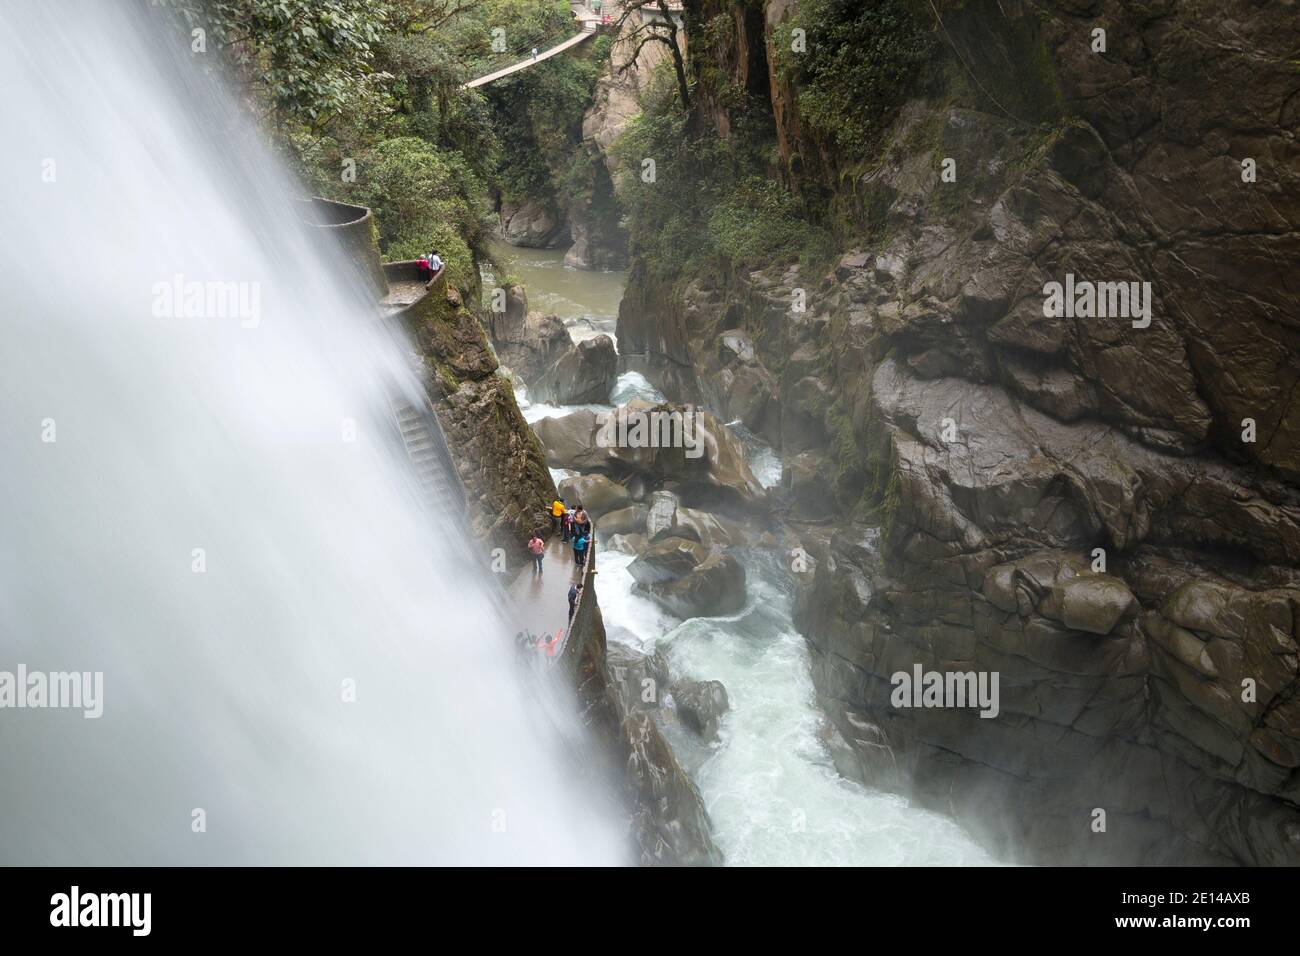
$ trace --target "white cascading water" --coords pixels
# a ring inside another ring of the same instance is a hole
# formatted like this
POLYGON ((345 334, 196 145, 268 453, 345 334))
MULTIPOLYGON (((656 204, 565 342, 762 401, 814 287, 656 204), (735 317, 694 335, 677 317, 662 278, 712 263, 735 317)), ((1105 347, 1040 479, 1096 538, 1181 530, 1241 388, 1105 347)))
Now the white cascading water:
POLYGON ((340 257, 299 226, 285 199, 297 192, 190 50, 190 39, 140 2, 58 1, 0 7, 0 189, 0 670, 103 672, 103 716, 93 720, 72 709, 0 709, 0 863, 623 863, 624 828, 588 779, 571 710, 535 696, 513 667, 509 623, 496 616, 482 580, 449 538, 465 532, 423 504, 391 430, 389 392, 416 393, 400 344, 389 337, 340 257), (183 281, 248 283, 261 296, 256 316, 169 318, 156 284, 183 281))

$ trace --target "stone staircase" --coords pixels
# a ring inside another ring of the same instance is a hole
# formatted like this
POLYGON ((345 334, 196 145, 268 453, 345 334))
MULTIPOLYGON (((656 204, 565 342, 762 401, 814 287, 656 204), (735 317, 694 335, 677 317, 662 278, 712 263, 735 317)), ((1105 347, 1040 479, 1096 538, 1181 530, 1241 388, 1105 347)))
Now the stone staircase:
POLYGON ((397 399, 392 402, 393 411, 403 442, 421 487, 428 495, 435 508, 442 512, 452 502, 463 504, 464 498, 462 490, 449 474, 452 464, 442 437, 431 428, 425 415, 403 399, 397 399))

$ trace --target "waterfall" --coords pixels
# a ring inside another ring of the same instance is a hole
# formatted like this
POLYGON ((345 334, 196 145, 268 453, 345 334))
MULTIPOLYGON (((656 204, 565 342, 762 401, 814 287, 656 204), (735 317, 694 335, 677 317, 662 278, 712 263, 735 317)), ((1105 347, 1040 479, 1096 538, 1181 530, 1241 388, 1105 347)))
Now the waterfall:
POLYGON ((623 825, 578 779, 581 734, 571 707, 541 698, 513 667, 507 623, 495 613, 484 578, 453 540, 463 525, 423 501, 393 434, 389 396, 418 393, 404 353, 343 261, 297 222, 289 198, 300 194, 184 33, 144 3, 51 0, 0 7, 0 182, 5 194, 0 241, 0 671, 102 673, 102 715, 75 708, 0 708, 0 864, 622 863, 623 825))

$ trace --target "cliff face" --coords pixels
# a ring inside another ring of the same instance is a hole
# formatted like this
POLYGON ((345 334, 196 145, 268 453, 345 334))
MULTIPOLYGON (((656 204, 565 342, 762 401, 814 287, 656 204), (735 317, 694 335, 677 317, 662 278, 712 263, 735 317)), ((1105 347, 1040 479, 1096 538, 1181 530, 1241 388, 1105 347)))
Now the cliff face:
POLYGON ((496 374, 498 367, 479 320, 463 304, 458 292, 438 286, 405 316, 427 371, 426 384, 461 479, 469 494, 468 533, 491 548, 500 547, 511 564, 522 564, 525 554, 522 546, 537 528, 547 528, 550 502, 554 499, 555 489, 539 443, 519 411, 510 383, 496 374))
POLYGON ((724 857, 712 840, 709 819, 701 797, 659 729, 655 716, 659 691, 647 696, 646 687, 667 689, 668 677, 663 661, 610 649, 595 591, 597 574, 589 574, 568 639, 576 645, 564 651, 582 709, 582 718, 602 742, 610 770, 606 779, 622 779, 622 799, 630 819, 630 833, 641 865, 668 866, 721 866, 724 857))
MULTIPOLYGON (((861 228, 829 274, 788 265, 653 288, 635 266, 618 334, 671 396, 694 390, 777 442, 786 462, 792 516, 835 523, 799 596, 797 620, 813 651, 815 683, 837 732, 841 771, 904 789, 965 819, 1006 850, 1045 861, 1300 863, 1300 315, 1295 265, 1300 259, 1300 86, 1294 68, 1300 20, 1295 4, 1131 2, 1003 3, 940 7, 946 28, 935 33, 955 82, 902 108, 874 162, 851 168, 805 131, 794 96, 773 69, 768 90, 785 175, 802 189, 828 188, 861 228), (989 720, 972 710, 891 705, 892 675, 921 669, 997 673, 1001 712, 989 720), (1150 311, 1045 310, 1049 282, 1135 283, 1133 306, 1149 291, 1150 311), (1096 28, 1106 30, 1106 52, 1093 52, 1096 28)), ((766 43, 785 43, 794 4, 765 4, 766 43)))

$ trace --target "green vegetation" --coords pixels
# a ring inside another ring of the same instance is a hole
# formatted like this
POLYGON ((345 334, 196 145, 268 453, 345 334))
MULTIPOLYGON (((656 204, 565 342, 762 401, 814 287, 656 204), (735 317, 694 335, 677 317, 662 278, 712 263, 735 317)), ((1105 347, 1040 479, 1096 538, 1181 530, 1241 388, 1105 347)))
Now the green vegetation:
POLYGON ((457 151, 441 149, 418 137, 408 136, 385 140, 373 146, 358 169, 357 182, 348 192, 349 200, 369 206, 378 217, 380 247, 387 258, 395 260, 414 258, 436 248, 448 265, 448 280, 457 288, 469 288, 477 279, 471 247, 481 240, 478 208, 484 189, 480 179, 457 151))
POLYGON ((609 39, 603 36, 585 46, 491 86, 487 95, 492 111, 493 125, 502 146, 494 177, 503 198, 516 201, 531 199, 546 203, 566 203, 590 184, 585 179, 591 174, 588 157, 580 149, 583 116, 591 101, 602 62, 608 57, 609 39))
POLYGON ((643 109, 615 145, 614 153, 622 173, 618 181, 619 197, 632 223, 632 249, 663 275, 676 275, 690 265, 696 271, 794 261, 826 248, 807 206, 771 174, 776 161, 775 135, 765 103, 748 103, 734 112, 731 135, 725 138, 681 113, 670 74, 662 66, 643 109), (648 161, 653 161, 653 180, 648 161))
POLYGON ((598 71, 589 46, 585 56, 560 56, 498 85, 467 91, 460 88, 469 80, 571 36, 575 30, 568 0, 159 0, 180 12, 189 29, 203 29, 208 51, 220 57, 277 144, 313 194, 372 206, 379 220, 379 248, 387 259, 409 258, 436 246, 449 264, 451 282, 465 291, 477 283, 476 260, 484 257, 490 193, 547 197, 560 192, 570 177, 571 147, 598 71))
POLYGON ((922 63, 932 54, 932 36, 928 25, 907 0, 801 0, 795 18, 786 22, 789 28, 806 30, 806 49, 796 52, 789 44, 778 48, 778 69, 797 94, 799 113, 808 126, 849 160, 863 160, 875 150, 906 97, 917 94, 922 63))

